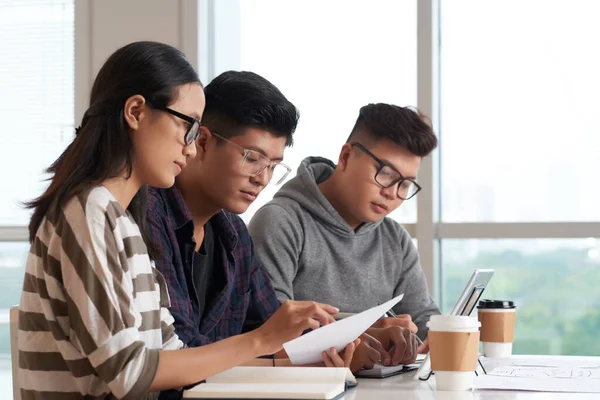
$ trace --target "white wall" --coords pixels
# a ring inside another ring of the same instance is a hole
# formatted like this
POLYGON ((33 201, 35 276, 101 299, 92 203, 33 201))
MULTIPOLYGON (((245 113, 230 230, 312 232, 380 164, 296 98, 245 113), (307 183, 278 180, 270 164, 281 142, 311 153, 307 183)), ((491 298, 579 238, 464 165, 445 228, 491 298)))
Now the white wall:
POLYGON ((206 1, 192 0, 77 0, 75 6, 75 125, 78 125, 89 104, 89 95, 95 76, 105 61, 116 49, 130 42, 141 40, 152 40, 167 43, 182 50, 186 55, 194 67, 198 68, 199 43, 198 38, 199 15, 206 6, 206 1))

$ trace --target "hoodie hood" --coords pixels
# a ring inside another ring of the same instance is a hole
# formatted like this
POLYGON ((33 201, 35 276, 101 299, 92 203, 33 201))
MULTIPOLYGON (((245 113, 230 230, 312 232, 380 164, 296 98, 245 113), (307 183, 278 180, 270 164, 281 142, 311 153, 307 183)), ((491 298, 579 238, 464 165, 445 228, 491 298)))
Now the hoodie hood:
POLYGON ((340 234, 355 236, 367 233, 375 229, 382 223, 383 219, 375 222, 363 223, 355 232, 350 226, 339 214, 318 188, 318 184, 324 181, 330 177, 337 166, 331 161, 322 157, 308 157, 302 161, 298 168, 296 177, 287 182, 274 196, 274 201, 285 198, 297 203, 315 218, 332 230, 340 234))

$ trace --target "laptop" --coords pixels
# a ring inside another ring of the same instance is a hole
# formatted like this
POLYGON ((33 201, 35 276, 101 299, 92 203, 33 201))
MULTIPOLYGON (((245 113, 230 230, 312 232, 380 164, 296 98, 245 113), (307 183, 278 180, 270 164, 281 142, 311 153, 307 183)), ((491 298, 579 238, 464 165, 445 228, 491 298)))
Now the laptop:
MULTIPOLYGON (((455 315, 468 316, 471 314, 487 285, 491 279, 494 273, 494 269, 476 269, 473 273, 467 284, 463 290, 451 312, 450 315, 455 315)), ((421 379, 425 380, 428 379, 431 373, 431 365, 429 355, 428 353, 414 376, 415 380, 421 379)))

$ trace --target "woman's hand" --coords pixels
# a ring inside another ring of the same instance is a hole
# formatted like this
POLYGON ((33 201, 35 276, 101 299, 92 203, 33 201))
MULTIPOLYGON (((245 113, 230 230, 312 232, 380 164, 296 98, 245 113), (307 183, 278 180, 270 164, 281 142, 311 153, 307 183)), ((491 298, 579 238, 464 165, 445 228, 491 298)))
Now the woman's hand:
POLYGON ((280 307, 264 324, 252 332, 259 344, 263 355, 275 353, 282 349, 284 343, 298 337, 307 329, 316 329, 322 325, 326 325, 334 321, 333 315, 340 311, 332 306, 311 301, 295 301, 287 300, 280 307))

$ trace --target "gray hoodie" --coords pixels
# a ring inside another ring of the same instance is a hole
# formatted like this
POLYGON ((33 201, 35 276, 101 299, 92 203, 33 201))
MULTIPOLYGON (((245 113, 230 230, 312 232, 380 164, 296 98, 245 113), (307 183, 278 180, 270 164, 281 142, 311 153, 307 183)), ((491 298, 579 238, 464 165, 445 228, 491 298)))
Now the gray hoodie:
POLYGON ((397 314, 410 314, 418 328, 421 339, 426 336, 427 329, 425 325, 431 315, 441 313, 428 292, 425 277, 419 263, 418 253, 408 233, 400 224, 387 217, 377 222, 363 224, 355 232, 346 222, 323 195, 317 185, 332 175, 335 166, 331 161, 318 157, 309 157, 300 164, 297 176, 288 182, 275 194, 274 199, 257 211, 248 226, 255 245, 256 253, 270 277, 279 299, 313 300, 334 305, 344 312, 359 312, 384 302, 403 292, 404 298, 394 309, 397 314))

